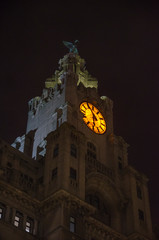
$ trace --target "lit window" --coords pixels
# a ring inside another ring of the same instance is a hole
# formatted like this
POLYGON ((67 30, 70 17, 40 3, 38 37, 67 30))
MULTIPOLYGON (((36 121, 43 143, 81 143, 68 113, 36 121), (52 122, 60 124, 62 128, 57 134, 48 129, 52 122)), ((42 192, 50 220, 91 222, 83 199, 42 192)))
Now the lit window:
POLYGON ((74 179, 75 181, 76 179, 76 170, 72 168, 70 168, 70 178, 74 179))
POLYGON ((22 227, 23 219, 23 214, 17 211, 14 219, 14 226, 18 227, 22 227))
POLYGON ((70 232, 75 232, 75 218, 74 217, 70 217, 70 232))
POLYGON ((28 217, 27 217, 25 230, 27 231, 25 232, 33 233, 34 221, 34 220, 28 217))
POLYGON ((0 220, 2 217, 3 213, 3 209, 1 207, 0 209, 0 220))
POLYGON ((14 224, 17 228, 19 225, 20 218, 16 216, 15 217, 14 224))
POLYGON ((70 151, 71 155, 72 156, 76 158, 77 156, 77 149, 75 145, 73 144, 71 144, 71 153, 70 151))
POLYGON ((31 226, 30 222, 26 222, 26 231, 29 232, 30 232, 30 228, 31 226))
POLYGON ((0 219, 3 219, 5 215, 6 207, 4 204, 0 203, 0 219))
POLYGON ((56 145, 53 152, 53 158, 57 157, 59 152, 59 144, 56 144, 56 145))

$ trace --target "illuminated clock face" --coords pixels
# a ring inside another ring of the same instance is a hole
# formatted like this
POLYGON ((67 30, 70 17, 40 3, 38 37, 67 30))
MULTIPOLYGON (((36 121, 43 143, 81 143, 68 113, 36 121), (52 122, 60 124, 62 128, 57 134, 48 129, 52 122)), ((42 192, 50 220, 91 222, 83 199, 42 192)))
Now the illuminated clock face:
POLYGON ((82 102, 80 105, 80 110, 83 115, 83 119, 86 125, 93 131, 98 134, 104 134, 106 131, 106 123, 103 116, 100 112, 95 106, 88 102, 82 102))

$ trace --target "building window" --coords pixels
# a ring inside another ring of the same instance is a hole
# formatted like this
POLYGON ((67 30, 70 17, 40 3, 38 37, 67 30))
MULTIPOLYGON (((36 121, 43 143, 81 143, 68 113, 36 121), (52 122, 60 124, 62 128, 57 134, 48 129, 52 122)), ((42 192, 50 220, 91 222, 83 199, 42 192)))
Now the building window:
POLYGON ((95 160, 96 158, 96 147, 94 146, 95 145, 90 142, 88 142, 87 145, 87 156, 90 158, 95 160))
POLYGON ((144 212, 140 209, 138 209, 138 212, 139 220, 144 221, 144 212))
POLYGON ((0 207, 0 219, 2 219, 3 215, 3 209, 4 208, 0 207))
POLYGON ((111 216, 107 209, 105 205, 103 203, 102 210, 102 214, 104 218, 103 217, 103 221, 106 225, 111 226, 111 216))
POLYGON ((75 218, 74 217, 70 217, 70 232, 75 232, 76 229, 74 228, 76 227, 75 218))
POLYGON ((17 211, 16 212, 14 220, 14 226, 21 228, 23 223, 23 214, 17 211))
POLYGON ((96 159, 96 153, 93 152, 88 149, 87 150, 87 155, 89 158, 96 159))
POLYGON ((33 233, 34 221, 34 220, 29 217, 27 217, 25 230, 27 231, 25 232, 33 233))
POLYGON ((76 170, 72 168, 70 168, 70 178, 74 179, 75 181, 76 179, 76 170))
POLYGON ((100 205, 100 201, 98 197, 95 195, 88 195, 86 198, 87 202, 98 209, 99 209, 100 205))
POLYGON ((53 158, 57 157, 59 153, 59 144, 56 144, 56 145, 53 152, 53 158))
POLYGON ((57 176, 57 167, 53 169, 52 172, 52 180, 56 178, 57 176))
POLYGON ((87 143, 87 147, 95 152, 96 152, 96 148, 93 143, 89 142, 87 143))
POLYGON ((122 170, 123 167, 121 162, 118 162, 118 166, 119 170, 122 170))
POLYGON ((138 184, 136 185, 137 197, 140 199, 142 199, 142 192, 140 186, 138 184))
POLYGON ((119 155, 118 157, 118 169, 121 170, 123 169, 122 159, 119 155))
POLYGON ((7 163, 7 167, 12 168, 12 163, 8 162, 7 163))
POLYGON ((44 178, 43 180, 43 176, 39 178, 38 181, 39 184, 43 184, 44 178))
POLYGON ((77 149, 75 145, 73 144, 71 144, 71 152, 70 150, 71 156, 72 156, 76 158, 77 158, 77 149))
POLYGON ((4 219, 5 214, 6 210, 6 206, 4 204, 0 203, 0 219, 4 219))

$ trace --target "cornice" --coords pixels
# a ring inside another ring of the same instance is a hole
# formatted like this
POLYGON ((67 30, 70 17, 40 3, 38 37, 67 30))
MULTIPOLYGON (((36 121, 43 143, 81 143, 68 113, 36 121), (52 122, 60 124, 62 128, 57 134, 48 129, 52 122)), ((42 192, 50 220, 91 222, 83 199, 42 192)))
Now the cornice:
POLYGON ((94 213, 96 211, 95 208, 84 201, 68 193, 64 190, 60 190, 56 192, 49 197, 41 201, 38 200, 29 196, 25 193, 24 192, 13 187, 7 184, 0 181, 0 197, 1 195, 5 200, 6 205, 8 202, 8 205, 10 201, 14 203, 19 205, 20 208, 24 208, 39 216, 40 216, 49 211, 57 207, 58 206, 64 206, 62 207, 77 209, 79 214, 82 215, 90 215, 94 213))
POLYGON ((120 233, 116 231, 110 227, 91 217, 85 217, 84 222, 86 226, 87 232, 87 234, 92 235, 93 232, 93 236, 98 236, 98 238, 102 239, 119 240, 126 240, 127 238, 127 237, 120 233))
POLYGON ((147 183, 149 181, 148 177, 143 173, 138 171, 133 167, 129 165, 124 169, 124 173, 126 174, 127 173, 133 175, 136 179, 142 181, 140 182, 147 183))
POLYGON ((58 191, 46 199, 44 200, 40 203, 41 207, 42 208, 44 212, 49 211, 54 208, 58 205, 60 205, 67 208, 70 208, 78 210, 78 214, 79 213, 82 215, 89 215, 94 214, 96 210, 95 208, 84 201, 69 193, 64 190, 60 190, 58 191))
POLYGON ((128 236, 127 240, 150 240, 150 238, 148 238, 145 236, 137 232, 135 233, 134 233, 128 236))
POLYGON ((34 212, 38 211, 38 209, 39 201, 34 198, 32 198, 26 193, 8 184, 3 182, 4 181, 0 181, 0 196, 4 197, 4 198, 6 202, 7 203, 11 201, 16 204, 17 204, 21 207, 25 208, 34 212))

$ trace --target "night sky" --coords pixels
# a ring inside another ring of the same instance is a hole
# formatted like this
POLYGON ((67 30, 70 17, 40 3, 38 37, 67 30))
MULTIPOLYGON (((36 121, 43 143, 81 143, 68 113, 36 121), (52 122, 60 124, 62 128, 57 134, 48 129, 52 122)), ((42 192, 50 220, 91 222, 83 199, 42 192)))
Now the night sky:
POLYGON ((0 4, 0 78, 1 82, 0 93, 0 137, 9 143, 12 143, 16 137, 25 134, 28 108, 27 102, 32 98, 41 94, 44 86, 45 79, 53 74, 58 67, 58 61, 68 52, 62 41, 73 41, 78 39, 80 43, 78 48, 80 56, 86 60, 87 69, 91 75, 97 78, 99 82, 99 91, 100 95, 105 95, 112 99, 114 103, 114 131, 116 135, 122 136, 129 145, 129 163, 140 171, 144 172, 149 178, 149 185, 151 208, 153 223, 159 223, 159 189, 158 185, 159 179, 159 150, 159 107, 158 109, 159 98, 159 1, 147 3, 139 3, 127 4, 117 1, 88 1, 84 3, 80 1, 57 1, 60 3, 54 3, 54 1, 22 1, 14 1, 10 2, 6 0, 0 4))

